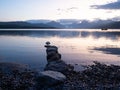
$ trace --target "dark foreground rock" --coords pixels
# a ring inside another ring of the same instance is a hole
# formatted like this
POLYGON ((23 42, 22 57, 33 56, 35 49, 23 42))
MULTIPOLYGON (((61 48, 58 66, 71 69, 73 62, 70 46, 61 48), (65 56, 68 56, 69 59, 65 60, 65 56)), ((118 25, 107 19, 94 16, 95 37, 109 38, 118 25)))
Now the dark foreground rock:
POLYGON ((14 71, 18 70, 18 71, 22 72, 29 69, 30 68, 26 65, 15 63, 0 63, 0 71, 3 73, 9 74, 13 72, 14 71))
MULTIPOLYGON (((86 69, 83 71, 78 72, 74 71, 67 72, 66 76, 65 74, 64 76, 62 73, 54 71, 44 71, 39 73, 33 72, 32 71, 28 69, 23 71, 23 70, 19 72, 19 69, 18 71, 14 70, 9 73, 4 72, 4 71, 0 71, 0 89, 3 90, 120 90, 120 66, 112 65, 110 65, 102 64, 98 62, 94 62, 94 64, 89 66, 86 66, 86 69)), ((14 64, 11 64, 11 65, 14 66, 19 64, 12 65, 14 64)), ((6 67, 5 65, 8 65, 8 63, 3 66, 6 67)), ((9 66, 10 69, 10 64, 9 66)), ((23 68, 22 66, 21 68, 23 68)), ((0 69, 1 70, 1 67, 0 69)))
POLYGON ((20 64, 12 63, 0 63, 0 86, 1 90, 27 90, 34 89, 35 87, 35 72, 34 72, 28 68, 28 66, 20 64))
POLYGON ((38 87, 40 90, 42 86, 42 89, 46 89, 45 88, 50 90, 54 90, 52 89, 56 87, 57 86, 58 86, 60 87, 55 89, 62 89, 61 85, 62 86, 63 86, 63 82, 66 80, 66 76, 59 72, 53 71, 49 71, 51 70, 47 71, 41 72, 40 71, 39 76, 37 79, 38 83, 38 87))
POLYGON ((102 64, 98 62, 94 62, 94 64, 86 67, 88 68, 87 69, 83 71, 79 72, 71 72, 67 75, 66 76, 67 78, 65 82, 64 83, 64 89, 62 90, 120 90, 120 66, 112 65, 110 65, 102 64))

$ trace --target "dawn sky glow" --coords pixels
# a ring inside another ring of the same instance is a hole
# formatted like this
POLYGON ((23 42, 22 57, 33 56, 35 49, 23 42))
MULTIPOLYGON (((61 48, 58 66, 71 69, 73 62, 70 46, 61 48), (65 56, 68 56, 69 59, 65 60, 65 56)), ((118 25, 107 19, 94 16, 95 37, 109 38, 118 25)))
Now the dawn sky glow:
POLYGON ((85 19, 89 20, 102 19, 107 19, 114 18, 118 17, 119 19, 120 11, 120 5, 117 3, 120 3, 120 0, 0 0, 0 21, 15 21, 22 20, 39 19, 49 19, 53 20, 60 19, 85 19), (111 6, 113 7, 110 7, 111 6))

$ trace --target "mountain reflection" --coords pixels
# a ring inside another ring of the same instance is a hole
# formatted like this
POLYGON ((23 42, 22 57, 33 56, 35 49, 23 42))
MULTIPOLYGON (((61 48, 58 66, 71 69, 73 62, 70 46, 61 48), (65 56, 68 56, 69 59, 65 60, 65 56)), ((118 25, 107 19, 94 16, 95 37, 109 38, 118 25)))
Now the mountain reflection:
POLYGON ((42 30, 40 31, 0 31, 0 35, 16 36, 22 36, 37 37, 51 37, 55 36, 64 38, 68 38, 79 37, 83 38, 91 36, 96 39, 104 37, 105 38, 106 38, 110 39, 115 40, 119 39, 120 35, 120 32, 116 31, 109 32, 99 31, 86 31, 88 30, 84 31, 56 31, 52 30, 54 31, 51 31, 47 30, 49 31, 45 30, 46 31, 42 30))
POLYGON ((59 51, 62 55, 62 59, 66 61, 67 63, 71 63, 75 64, 77 63, 87 65, 85 64, 90 64, 94 61, 105 62, 111 63, 118 64, 120 65, 120 57, 118 57, 120 54, 120 31, 109 30, 105 31, 98 30, 94 30, 88 29, 90 30, 81 30, 77 31, 73 30, 30 30, 25 30, 19 31, 21 30, 15 31, 0 31, 0 56, 1 60, 0 61, 11 62, 18 62, 22 63, 29 64, 34 68, 43 68, 46 63, 46 54, 44 46, 46 41, 50 41, 52 45, 55 45, 59 47, 59 51))

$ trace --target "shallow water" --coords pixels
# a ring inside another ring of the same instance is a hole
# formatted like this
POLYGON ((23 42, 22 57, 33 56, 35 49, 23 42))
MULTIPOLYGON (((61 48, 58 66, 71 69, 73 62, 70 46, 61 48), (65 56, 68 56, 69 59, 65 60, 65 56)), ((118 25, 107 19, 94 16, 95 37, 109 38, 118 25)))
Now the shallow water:
POLYGON ((86 29, 86 30, 81 29, 73 30, 75 29, 70 30, 68 29, 60 30, 62 29, 52 30, 34 30, 30 29, 32 30, 3 30, 0 31, 0 62, 11 62, 27 64, 36 69, 36 68, 42 70, 47 62, 46 59, 46 50, 44 47, 46 41, 50 41, 52 45, 55 45, 59 47, 59 51, 62 55, 62 59, 68 63, 75 65, 81 65, 92 64, 93 61, 97 61, 109 64, 115 64, 120 65, 120 30, 109 30, 105 31, 97 30, 86 29))

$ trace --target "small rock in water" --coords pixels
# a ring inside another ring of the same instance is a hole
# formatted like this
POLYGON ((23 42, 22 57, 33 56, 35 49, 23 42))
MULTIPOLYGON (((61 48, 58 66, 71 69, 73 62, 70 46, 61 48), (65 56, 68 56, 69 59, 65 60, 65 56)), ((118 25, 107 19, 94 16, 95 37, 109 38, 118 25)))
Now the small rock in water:
POLYGON ((51 43, 48 41, 45 43, 48 45, 51 43))
POLYGON ((49 47, 50 46, 50 42, 48 41, 47 40, 45 47, 49 47))

